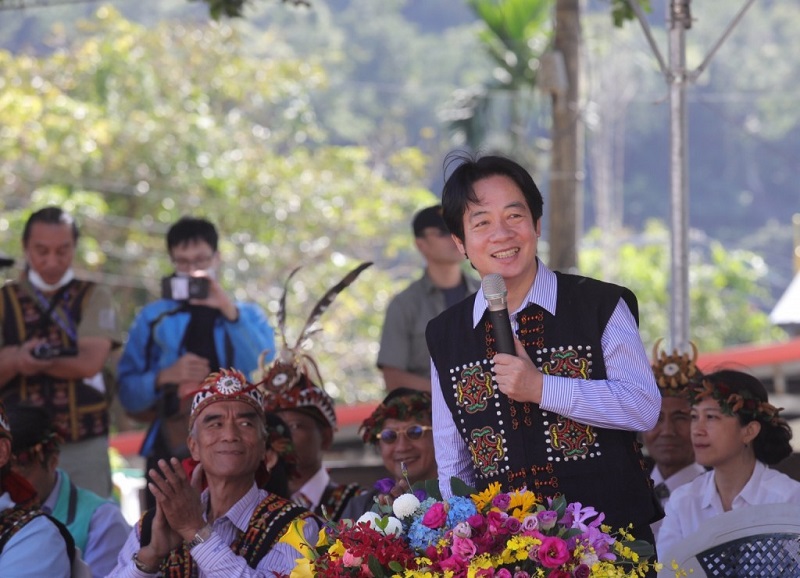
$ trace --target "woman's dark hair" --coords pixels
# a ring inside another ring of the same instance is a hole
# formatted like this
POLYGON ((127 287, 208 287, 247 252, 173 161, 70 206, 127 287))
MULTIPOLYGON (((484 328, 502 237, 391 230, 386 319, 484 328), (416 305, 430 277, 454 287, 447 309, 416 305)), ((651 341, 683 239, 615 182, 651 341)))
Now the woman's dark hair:
POLYGON ((462 151, 456 151, 448 154, 444 161, 445 171, 453 164, 459 164, 446 179, 442 194, 443 217, 450 232, 464 242, 463 217, 469 203, 477 203, 478 199, 474 190, 474 184, 483 179, 494 176, 504 176, 512 180, 520 189, 533 216, 534 223, 540 219, 543 213, 543 198, 531 175, 518 163, 506 157, 495 155, 476 157, 462 151))
MULTIPOLYGON (((791 443, 792 431, 786 420, 778 415, 778 410, 769 404, 767 391, 762 383, 752 375, 734 369, 724 369, 706 375, 703 379, 704 388, 710 391, 710 396, 717 400, 725 413, 736 415, 742 426, 757 420, 761 425, 760 432, 753 441, 753 448, 757 459, 769 465, 777 464, 792 453, 791 443), (737 401, 741 407, 737 408, 737 401)), ((696 396, 693 405, 697 402, 696 396)))

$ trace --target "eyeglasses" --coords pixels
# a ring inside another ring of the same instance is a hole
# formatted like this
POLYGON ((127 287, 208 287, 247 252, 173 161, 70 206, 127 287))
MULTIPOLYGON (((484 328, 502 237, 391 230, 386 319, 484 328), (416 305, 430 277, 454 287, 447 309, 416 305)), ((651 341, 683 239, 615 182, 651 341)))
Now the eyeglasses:
POLYGON ((410 440, 417 440, 421 439, 425 432, 433 429, 432 426, 412 425, 404 430, 384 429, 376 435, 376 439, 390 445, 396 442, 399 435, 403 435, 410 440))
POLYGON ((172 260, 173 263, 178 270, 197 270, 206 269, 212 264, 215 254, 200 256, 194 259, 177 258, 172 260))

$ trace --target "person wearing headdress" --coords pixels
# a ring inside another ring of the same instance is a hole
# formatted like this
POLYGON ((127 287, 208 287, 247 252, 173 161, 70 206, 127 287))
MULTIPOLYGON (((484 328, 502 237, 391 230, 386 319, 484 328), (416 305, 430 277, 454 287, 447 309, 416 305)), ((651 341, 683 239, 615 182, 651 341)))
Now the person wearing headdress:
POLYGON ((384 466, 390 477, 378 481, 370 492, 352 499, 343 513, 342 518, 356 519, 371 509, 376 500, 388 503, 403 493, 407 492, 418 483, 438 478, 432 432, 431 393, 401 387, 392 390, 361 425, 359 431, 364 442, 373 446, 379 451, 384 466))
POLYGON ((263 466, 269 472, 278 459, 277 453, 268 445, 262 394, 237 369, 223 369, 207 376, 192 401, 187 444, 193 458, 202 469, 202 475, 189 476, 177 458, 159 461, 157 469, 150 469, 150 488, 156 499, 156 509, 148 511, 131 532, 117 559, 117 566, 108 576, 116 578, 160 575, 171 578, 200 578, 259 577, 289 575, 302 554, 296 545, 298 531, 308 543, 316 543, 319 526, 310 512, 295 503, 257 487, 256 474, 263 466))
POLYGON ((752 375, 734 369, 723 369, 704 376, 701 382, 690 387, 689 396, 691 407, 691 437, 696 461, 711 470, 675 490, 666 506, 666 512, 656 545, 660 561, 669 562, 674 546, 683 539, 695 533, 704 521, 734 509, 775 503, 800 504, 800 483, 768 466, 777 464, 792 453, 790 425, 780 415, 780 409, 770 405, 764 385, 752 375))
POLYGON ((11 470, 12 452, 12 438, 10 425, 6 416, 4 404, 0 401, 0 576, 32 576, 54 578, 69 578, 71 574, 71 557, 74 553, 74 544, 65 529, 35 506, 35 489, 22 477, 11 470))
MULTIPOLYGON (((671 494, 680 486, 688 483, 707 470, 695 462, 690 432, 691 411, 688 388, 702 379, 702 372, 696 367, 697 349, 692 342, 692 356, 687 353, 681 354, 675 349, 670 355, 663 351, 657 355, 660 340, 654 345, 652 365, 655 379, 662 397, 661 408, 656 426, 642 434, 642 440, 648 456, 653 463, 653 467, 650 473, 656 495, 664 508, 671 494)), ((662 519, 650 525, 657 541, 662 519)))
POLYGON ((49 414, 44 408, 28 405, 10 406, 7 411, 9 423, 13 432, 12 450, 14 461, 12 469, 31 483, 36 491, 41 510, 55 518, 67 527, 82 555, 84 562, 89 565, 93 578, 100 578, 107 575, 115 566, 116 558, 128 535, 130 527, 117 504, 75 484, 67 473, 59 468, 61 438, 55 430, 49 414))
POLYGON ((309 353, 301 350, 301 345, 309 334, 311 329, 339 292, 351 284, 361 272, 373 263, 365 262, 356 267, 337 284, 326 292, 312 310, 294 345, 289 345, 285 333, 285 306, 288 283, 299 268, 294 269, 287 279, 278 316, 278 328, 283 344, 272 363, 264 369, 265 378, 258 384, 265 398, 265 411, 275 413, 281 417, 289 427, 297 455, 297 477, 288 481, 293 500, 311 510, 322 518, 335 521, 339 519, 347 503, 355 496, 365 492, 357 483, 341 484, 331 479, 330 475, 323 465, 324 453, 331 448, 337 424, 333 398, 322 387, 323 382, 316 362, 309 353))

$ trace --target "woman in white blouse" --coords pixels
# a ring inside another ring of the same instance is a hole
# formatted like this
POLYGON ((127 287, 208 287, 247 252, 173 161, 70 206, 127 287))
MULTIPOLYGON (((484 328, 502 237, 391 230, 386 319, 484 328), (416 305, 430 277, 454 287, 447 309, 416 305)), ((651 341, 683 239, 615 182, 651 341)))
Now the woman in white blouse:
POLYGON ((791 429, 783 418, 778 415, 780 410, 769 404, 766 390, 759 380, 748 374, 734 370, 722 370, 705 376, 701 384, 691 390, 691 437, 697 463, 713 469, 675 490, 666 506, 666 513, 656 546, 661 563, 670 564, 671 551, 677 542, 695 532, 703 521, 733 509, 769 503, 800 503, 800 483, 766 466, 776 464, 791 454, 791 429))

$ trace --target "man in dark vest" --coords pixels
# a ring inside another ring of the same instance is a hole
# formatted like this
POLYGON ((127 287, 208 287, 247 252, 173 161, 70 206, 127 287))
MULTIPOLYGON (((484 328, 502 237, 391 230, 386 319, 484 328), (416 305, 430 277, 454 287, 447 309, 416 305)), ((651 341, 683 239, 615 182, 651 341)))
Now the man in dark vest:
POLYGON ((481 489, 498 481, 506 491, 525 487, 543 496, 564 495, 568 501, 579 502, 605 513, 605 521, 615 529, 633 524, 634 537, 653 542, 649 524, 660 516, 635 432, 650 429, 658 418, 660 397, 637 327, 637 298, 626 288, 587 278, 550 271, 537 257, 543 199, 530 174, 516 162, 496 155, 479 158, 455 158, 460 162, 445 182, 442 200, 444 218, 458 246, 482 278, 489 274, 501 274, 507 288, 507 307, 514 333, 515 355, 498 353, 487 303, 482 290, 429 322, 426 335, 433 362, 432 384, 433 430, 442 493, 449 496, 451 475, 481 489))
POLYGON ((312 514, 300 506, 258 487, 255 473, 265 467, 268 473, 278 460, 278 454, 268 445, 262 394, 239 371, 223 369, 209 375, 192 401, 187 443, 192 457, 199 465, 190 479, 177 459, 159 460, 158 469, 150 469, 150 488, 156 500, 156 510, 148 512, 130 534, 118 558, 117 567, 109 574, 109 578, 160 574, 172 578, 218 578, 255 576, 288 575, 295 566, 295 560, 303 556, 291 543, 292 526, 300 527, 307 543, 316 543, 319 526, 312 514))
POLYGON ((24 401, 48 409, 64 442, 61 454, 61 465, 77 484, 106 498, 111 493, 111 478, 108 454, 108 399, 101 371, 112 349, 120 344, 117 319, 110 293, 106 287, 76 278, 72 266, 78 239, 78 229, 72 217, 57 207, 48 207, 31 214, 24 228, 22 239, 26 268, 18 280, 4 284, 0 298, 0 397, 10 406, 24 401))

